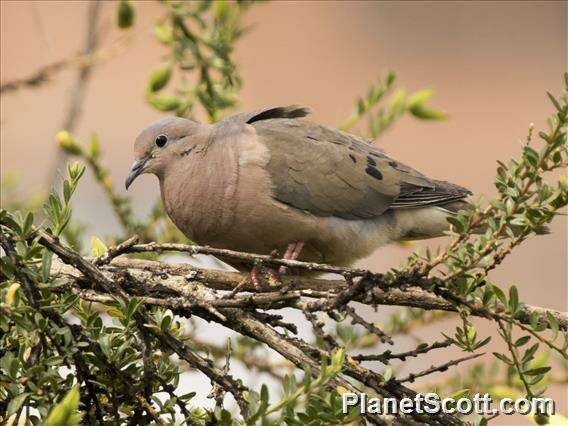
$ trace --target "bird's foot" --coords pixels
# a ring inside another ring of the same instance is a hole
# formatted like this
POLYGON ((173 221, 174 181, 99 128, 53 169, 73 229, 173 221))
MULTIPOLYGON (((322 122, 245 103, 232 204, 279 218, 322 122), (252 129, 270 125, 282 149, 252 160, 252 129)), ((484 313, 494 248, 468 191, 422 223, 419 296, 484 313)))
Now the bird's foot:
MULTIPOLYGON (((250 279, 256 289, 261 290, 265 290, 268 288, 281 285, 282 283, 280 275, 288 273, 288 269, 285 265, 278 268, 269 267, 266 271, 266 279, 263 277, 262 270, 260 265, 254 265, 250 273, 250 279)), ((299 256, 304 246, 304 242, 299 241, 288 244, 282 259, 287 260, 296 260, 299 256)), ((276 251, 272 255, 277 256, 276 251)))
POLYGON ((250 278, 253 285, 257 290, 265 290, 271 288, 271 287, 280 285, 281 282, 279 274, 277 270, 273 268, 269 268, 266 272, 266 278, 263 276, 261 267, 258 265, 254 265, 250 273, 250 278))
POLYGON ((250 278, 253 285, 256 289, 260 290, 264 288, 265 286, 260 277, 260 268, 258 265, 254 265, 251 270, 250 273, 250 278))

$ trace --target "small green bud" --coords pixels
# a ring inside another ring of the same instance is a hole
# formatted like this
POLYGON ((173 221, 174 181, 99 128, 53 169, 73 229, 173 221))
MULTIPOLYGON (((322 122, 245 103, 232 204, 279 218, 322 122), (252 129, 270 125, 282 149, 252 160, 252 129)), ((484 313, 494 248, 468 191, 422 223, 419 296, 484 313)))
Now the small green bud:
POLYGON ((390 107, 394 110, 400 110, 404 106, 406 101, 405 96, 406 91, 402 88, 400 88, 393 94, 390 100, 390 107))
POLYGON ((222 21, 226 20, 230 13, 231 12, 229 3, 225 0, 219 0, 215 2, 215 18, 220 21, 222 21))
POLYGON ((88 153, 89 157, 93 159, 97 159, 99 157, 100 151, 100 145, 98 136, 95 134, 93 134, 89 145, 88 153))
POLYGON ((423 89, 418 91, 411 94, 408 98, 408 104, 411 108, 418 105, 423 104, 429 100, 433 94, 433 91, 430 89, 423 89))
POLYGON ((91 249, 92 255, 96 257, 100 256, 105 253, 108 249, 108 247, 98 238, 93 236, 91 239, 91 249))
POLYGON ((410 95, 407 102, 408 108, 412 115, 419 119, 432 120, 443 120, 447 118, 447 115, 443 112, 437 109, 427 106, 426 103, 433 95, 433 91, 430 89, 424 89, 416 92, 410 95))
POLYGON ((61 131, 56 134, 56 139, 62 149, 67 153, 74 155, 83 155, 83 149, 71 135, 68 131, 61 131))
POLYGON ((164 94, 151 93, 147 96, 147 100, 152 106, 160 111, 170 111, 178 109, 181 104, 181 102, 176 96, 164 94))
POLYGON ((129 28, 133 25, 135 13, 131 3, 129 0, 120 0, 117 9, 117 23, 119 27, 124 29, 129 28))
POLYGON ((170 66, 166 66, 156 69, 151 72, 149 80, 147 89, 149 93, 157 92, 161 89, 166 86, 171 76, 172 71, 170 66))
POLYGON ((173 28, 167 23, 163 23, 155 25, 154 30, 154 35, 158 41, 164 44, 168 44, 172 42, 173 38, 173 28))
POLYGON ((411 114, 417 118, 427 120, 443 120, 447 119, 447 114, 440 110, 427 106, 423 104, 418 104, 409 107, 411 114))
POLYGON ((73 162, 68 165, 68 173, 70 178, 74 181, 76 181, 81 178, 84 173, 85 169, 85 167, 81 164, 77 162, 73 162))

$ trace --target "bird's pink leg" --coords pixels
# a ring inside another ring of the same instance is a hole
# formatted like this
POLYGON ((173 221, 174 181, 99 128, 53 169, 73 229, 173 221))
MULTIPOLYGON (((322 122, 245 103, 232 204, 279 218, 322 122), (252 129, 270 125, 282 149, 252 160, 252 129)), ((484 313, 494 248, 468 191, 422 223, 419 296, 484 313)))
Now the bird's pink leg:
MULTIPOLYGON (((288 260, 296 260, 300 255, 304 245, 304 242, 300 241, 289 243, 284 254, 283 259, 288 260)), ((278 269, 280 273, 286 273, 288 267, 282 266, 278 269)))
POLYGON ((294 251, 296 244, 297 243, 291 243, 289 244, 288 244, 284 254, 282 258, 285 259, 290 259, 294 251))
POLYGON ((264 288, 263 287, 263 282, 262 284, 259 274, 260 276, 260 269, 258 265, 254 265, 251 270, 250 273, 250 277, 251 281, 255 288, 260 289, 264 288))
MULTIPOLYGON (((299 241, 288 244, 288 245, 282 258, 286 260, 296 260, 299 256, 304 246, 304 242, 299 241)), ((250 278, 255 288, 260 289, 264 288, 265 284, 262 280, 260 274, 261 271, 259 265, 254 265, 250 273, 250 278)), ((288 268, 286 266, 282 266, 277 269, 272 267, 268 269, 267 273, 269 282, 274 283, 280 282, 280 274, 286 273, 288 268)))
POLYGON ((290 260, 296 260, 299 256, 300 255, 304 245, 304 242, 299 241, 295 243, 295 246, 291 258, 290 256, 290 260))

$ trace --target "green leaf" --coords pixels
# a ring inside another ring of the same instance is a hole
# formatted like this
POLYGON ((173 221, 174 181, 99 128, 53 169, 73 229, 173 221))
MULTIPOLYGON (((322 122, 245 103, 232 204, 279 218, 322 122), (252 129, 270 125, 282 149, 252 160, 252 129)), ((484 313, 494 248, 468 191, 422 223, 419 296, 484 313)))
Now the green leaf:
POLYGON ((460 390, 459 390, 451 394, 450 396, 452 399, 457 400, 463 397, 465 397, 470 393, 471 389, 467 388, 465 388, 460 390))
POLYGON ((539 345, 540 344, 536 343, 528 349, 525 352, 522 359, 522 363, 524 363, 528 362, 533 359, 533 355, 535 354, 538 349, 539 345))
POLYGON ((100 256, 105 253, 108 249, 108 248, 100 239, 96 237, 92 237, 91 240, 91 251, 92 255, 96 257, 100 256))
POLYGON ((428 120, 444 120, 448 118, 447 114, 440 110, 427 106, 423 104, 418 105, 412 106, 408 109, 414 117, 421 119, 428 120))
POLYGON ((517 286, 511 286, 510 290, 509 291, 509 309, 514 315, 518 310, 519 306, 518 291, 516 287, 517 286))
POLYGON ((493 289, 495 294, 500 301, 504 306, 507 306, 507 301, 506 297, 504 293, 499 287, 495 286, 493 286, 493 289))
POLYGON ((65 180, 63 183, 63 191, 64 199, 65 203, 69 203, 72 193, 72 191, 69 180, 65 180))
POLYGON ((512 361, 508 359, 505 355, 501 354, 502 353, 493 352, 493 355, 503 362, 509 365, 512 365, 513 363, 512 361))
POLYGON ((48 282, 50 277, 50 272, 52 261, 52 257, 53 253, 47 250, 45 250, 42 257, 42 278, 43 282, 48 282))
POLYGON ((552 337, 553 342, 555 340, 557 336, 559 331, 559 327, 558 323, 556 319, 551 313, 547 311, 547 318, 551 329, 553 334, 552 337))
POLYGON ((147 96, 148 101, 152 106, 160 111, 169 111, 176 110, 181 104, 181 102, 176 96, 165 94, 152 93, 147 96))
POLYGON ((21 407, 30 394, 28 393, 22 393, 11 399, 8 405, 7 410, 7 417, 9 417, 13 414, 17 412, 21 407))
POLYGON ((492 286, 487 286, 484 288, 484 292, 482 298, 482 302, 484 306, 488 306, 489 304, 493 299, 495 295, 495 293, 492 286))
POLYGON ((153 93, 158 91, 165 87, 169 81, 172 73, 172 69, 168 66, 164 66, 156 69, 151 72, 149 79, 148 86, 147 88, 148 92, 153 93))
POLYGON ((154 30, 154 35, 158 41, 164 44, 168 44, 172 42, 173 38, 173 28, 167 23, 163 23, 155 25, 154 30))
POLYGON ((479 342, 476 343, 474 349, 476 350, 484 346, 490 342, 491 340, 491 336, 488 336, 488 337, 479 342))
POLYGON ((523 372, 525 373, 522 374, 530 376, 534 376, 546 373, 551 370, 551 367, 547 366, 545 367, 536 368, 534 369, 523 372))
POLYGON ((33 214, 30 211, 26 216, 23 226, 22 231, 23 237, 27 237, 30 232, 31 229, 33 224, 34 218, 33 214))
POLYGON ((430 89, 423 89, 416 92, 415 92, 408 97, 408 104, 411 108, 415 106, 421 105, 428 101, 432 96, 434 92, 430 89))
POLYGON ((559 103, 556 99, 551 93, 547 92, 547 94, 549 98, 553 104, 554 106, 559 112, 562 111, 562 108, 559 103))
POLYGON ((530 336, 526 335, 528 336, 525 336, 521 337, 514 342, 514 346, 519 347, 523 346, 525 344, 530 340, 530 336))
POLYGON ((388 367, 386 367, 383 372, 382 375, 382 377, 385 383, 390 382, 388 381, 392 378, 393 374, 392 368, 388 367))
POLYGON ((20 284, 18 283, 12 283, 8 288, 8 289, 5 294, 5 300, 7 305, 9 306, 14 304, 18 290, 20 289, 20 284))
POLYGON ((78 409, 80 397, 78 386, 74 386, 59 403, 53 407, 45 424, 47 426, 75 426, 80 424, 82 416, 82 414, 77 411, 78 409))
POLYGON ((132 6, 131 1, 127 0, 120 0, 117 9, 117 23, 120 28, 124 29, 129 28, 133 25, 135 16, 134 8, 132 6))

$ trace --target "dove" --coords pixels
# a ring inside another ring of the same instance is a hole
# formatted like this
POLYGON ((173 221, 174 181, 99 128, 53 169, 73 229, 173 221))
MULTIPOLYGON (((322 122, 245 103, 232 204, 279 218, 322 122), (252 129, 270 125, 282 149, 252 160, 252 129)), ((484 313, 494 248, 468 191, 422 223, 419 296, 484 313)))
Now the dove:
POLYGON ((260 254, 280 253, 285 258, 343 266, 348 266, 374 252, 377 248, 389 243, 442 236, 449 228, 447 217, 470 205, 465 199, 472 193, 467 189, 449 182, 433 179, 392 158, 365 138, 308 121, 309 109, 301 106, 287 106, 270 108, 235 115, 211 124, 202 124, 192 120, 176 117, 163 118, 143 129, 134 142, 135 161, 125 182, 127 190, 139 175, 147 173, 157 176, 165 210, 173 222, 189 239, 202 245, 260 254))

